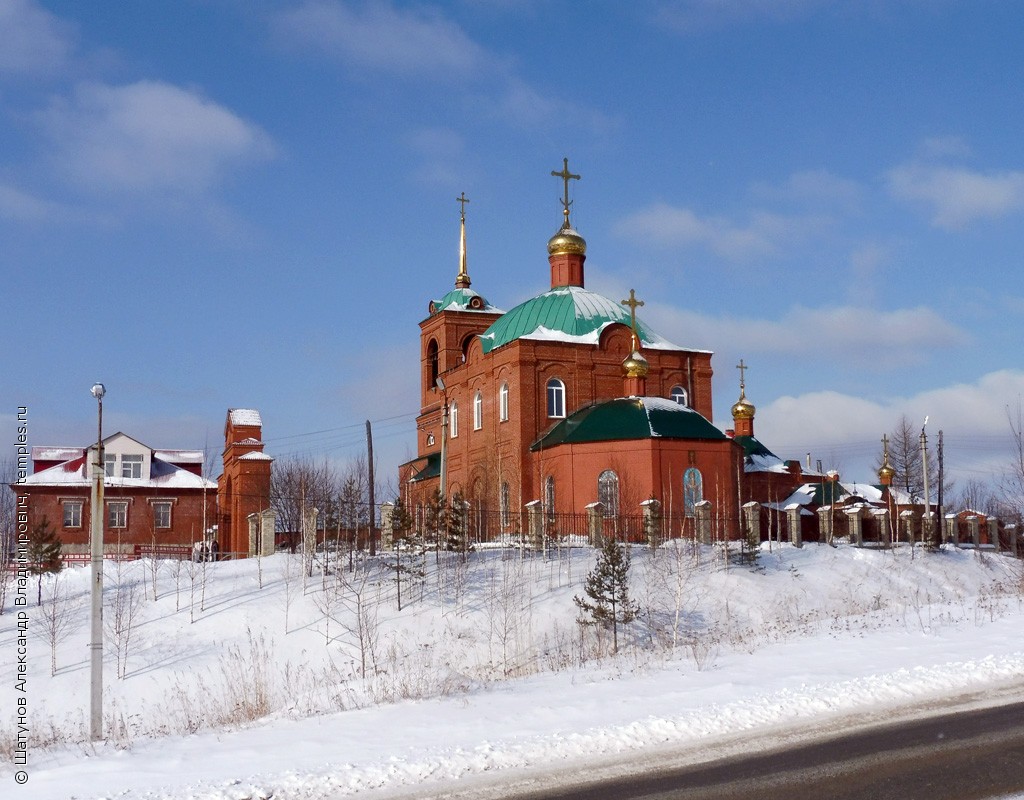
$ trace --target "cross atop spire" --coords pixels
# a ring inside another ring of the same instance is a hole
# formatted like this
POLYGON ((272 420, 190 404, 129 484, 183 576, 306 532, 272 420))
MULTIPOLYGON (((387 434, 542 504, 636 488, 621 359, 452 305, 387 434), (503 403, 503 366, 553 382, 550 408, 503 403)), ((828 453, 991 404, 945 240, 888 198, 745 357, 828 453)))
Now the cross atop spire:
POLYGON ((740 371, 741 376, 740 385, 741 391, 741 395, 745 395, 745 371, 750 368, 746 365, 741 357, 739 364, 735 367, 740 371))
POLYGON ((564 186, 564 194, 561 202, 563 206, 563 213, 564 217, 563 228, 570 228, 569 215, 569 209, 572 203, 569 199, 569 180, 573 179, 578 180, 582 179, 580 175, 571 173, 568 168, 568 159, 563 157, 563 168, 561 172, 552 171, 551 176, 562 178, 564 186))
POLYGON ((644 305, 644 301, 637 300, 635 296, 635 291, 631 287, 628 300, 624 300, 620 301, 622 305, 627 306, 630 310, 630 324, 632 332, 634 349, 639 346, 639 338, 637 334, 636 319, 636 308, 644 305))
POLYGON ((465 223, 465 204, 470 202, 463 191, 456 200, 460 205, 460 238, 459 261, 459 271, 455 284, 457 288, 468 288, 471 284, 467 269, 467 253, 465 223))

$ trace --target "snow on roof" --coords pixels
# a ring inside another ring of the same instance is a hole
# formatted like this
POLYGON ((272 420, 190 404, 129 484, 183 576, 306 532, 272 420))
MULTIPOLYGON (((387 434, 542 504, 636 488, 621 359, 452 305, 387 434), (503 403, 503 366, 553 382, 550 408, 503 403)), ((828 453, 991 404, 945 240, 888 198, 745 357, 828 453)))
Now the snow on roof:
POLYGON ((204 459, 204 453, 200 450, 173 450, 159 449, 153 451, 154 457, 173 463, 203 463, 204 459))
POLYGON ((274 461, 273 457, 261 452, 250 452, 239 457, 238 460, 257 461, 274 461))
MULTIPOLYGON (((116 476, 105 476, 104 483, 105 487, 122 488, 142 488, 217 489, 216 482, 205 479, 171 463, 155 458, 151 462, 150 477, 135 479, 116 476)), ((70 486, 90 487, 91 477, 85 467, 85 458, 81 458, 58 464, 27 477, 21 484, 28 486, 70 486)))
POLYGON ((262 426, 262 421, 259 411, 255 409, 229 409, 229 418, 232 424, 238 426, 262 426))
POLYGON ((36 446, 31 448, 31 457, 33 461, 65 461, 81 457, 85 449, 78 447, 42 446, 36 446))
POLYGON ((260 445, 264 444, 261 441, 253 437, 249 437, 245 439, 234 443, 234 444, 239 445, 244 445, 249 446, 260 445))

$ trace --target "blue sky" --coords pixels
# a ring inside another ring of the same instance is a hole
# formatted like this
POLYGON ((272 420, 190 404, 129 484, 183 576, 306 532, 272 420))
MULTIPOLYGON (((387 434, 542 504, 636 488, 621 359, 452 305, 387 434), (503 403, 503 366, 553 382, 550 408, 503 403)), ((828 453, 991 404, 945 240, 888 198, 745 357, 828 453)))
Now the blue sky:
POLYGON ((1006 406, 1016 407, 1022 393, 1024 158, 1024 64, 1018 54, 1024 9, 1010 1, 640 0, 631 4, 489 0, 411 3, 189 1, 154 3, 0 1, 0 257, 8 334, 0 356, 0 433, 12 442, 15 410, 28 405, 32 444, 85 444, 95 433, 94 380, 106 383, 105 424, 157 447, 219 447, 227 407, 260 408, 269 453, 346 461, 362 450, 364 419, 374 420, 380 469, 391 479, 396 464, 413 454, 418 372, 418 323, 457 275, 458 194, 465 190, 472 287, 506 310, 548 287, 545 243, 560 224, 560 182, 549 176, 566 155, 583 180, 573 184, 573 222, 588 242, 587 287, 617 299, 635 287, 646 323, 676 343, 715 350, 715 422, 726 428, 743 357, 759 437, 780 456, 819 459, 851 479, 869 480, 880 437, 904 414, 945 433, 947 466, 963 478, 993 480, 1010 453, 1006 406))

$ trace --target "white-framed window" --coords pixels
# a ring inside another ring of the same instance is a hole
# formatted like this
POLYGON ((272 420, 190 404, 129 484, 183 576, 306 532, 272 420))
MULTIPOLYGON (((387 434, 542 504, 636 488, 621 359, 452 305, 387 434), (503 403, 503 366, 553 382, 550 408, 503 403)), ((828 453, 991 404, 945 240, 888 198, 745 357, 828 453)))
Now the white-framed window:
POLYGON ((474 430, 480 430, 482 427, 483 419, 482 396, 481 392, 478 390, 474 396, 473 405, 473 424, 474 430))
POLYGON ((167 529, 171 528, 171 513, 172 505, 171 501, 154 501, 152 504, 153 508, 154 528, 161 529, 167 529))
POLYGON ((141 479, 142 475, 143 455, 138 455, 125 454, 121 456, 121 478, 141 479))
POLYGON ((554 522, 555 518, 555 484, 553 476, 549 475, 545 481, 545 497, 544 502, 546 518, 549 523, 554 522))
POLYGON ((502 422, 508 421, 509 417, 509 387, 507 381, 501 385, 499 392, 499 421, 502 422))
POLYGON ((113 529, 116 528, 127 528, 127 515, 128 505, 127 501, 112 501, 108 503, 108 527, 113 529))
POLYGON ((670 398, 675 402, 684 406, 688 405, 688 399, 686 390, 682 386, 676 385, 671 389, 670 398))
POLYGON ((603 507, 603 513, 605 517, 617 517, 619 509, 619 480, 615 471, 609 469, 602 472, 599 477, 598 482, 598 497, 603 507))
POLYGON ((83 501, 74 500, 63 501, 63 526, 66 528, 80 528, 82 524, 83 501))
POLYGON ((562 381, 557 378, 552 378, 547 383, 547 414, 549 418, 565 418, 565 387, 562 381))
POLYGON ((449 416, 449 429, 451 438, 456 438, 458 435, 458 403, 453 401, 450 405, 449 416))
POLYGON ((104 458, 104 465, 105 477, 115 477, 116 461, 116 454, 105 453, 104 458))

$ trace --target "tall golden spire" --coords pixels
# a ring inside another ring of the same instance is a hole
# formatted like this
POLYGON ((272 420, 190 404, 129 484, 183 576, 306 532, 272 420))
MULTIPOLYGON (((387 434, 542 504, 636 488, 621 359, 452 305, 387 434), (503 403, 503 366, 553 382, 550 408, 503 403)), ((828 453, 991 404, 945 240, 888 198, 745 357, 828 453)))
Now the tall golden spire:
POLYGON ((465 204, 470 202, 463 191, 460 196, 456 200, 460 205, 460 237, 459 260, 459 270, 455 284, 456 288, 469 288, 471 284, 467 269, 467 254, 465 220, 465 204))

